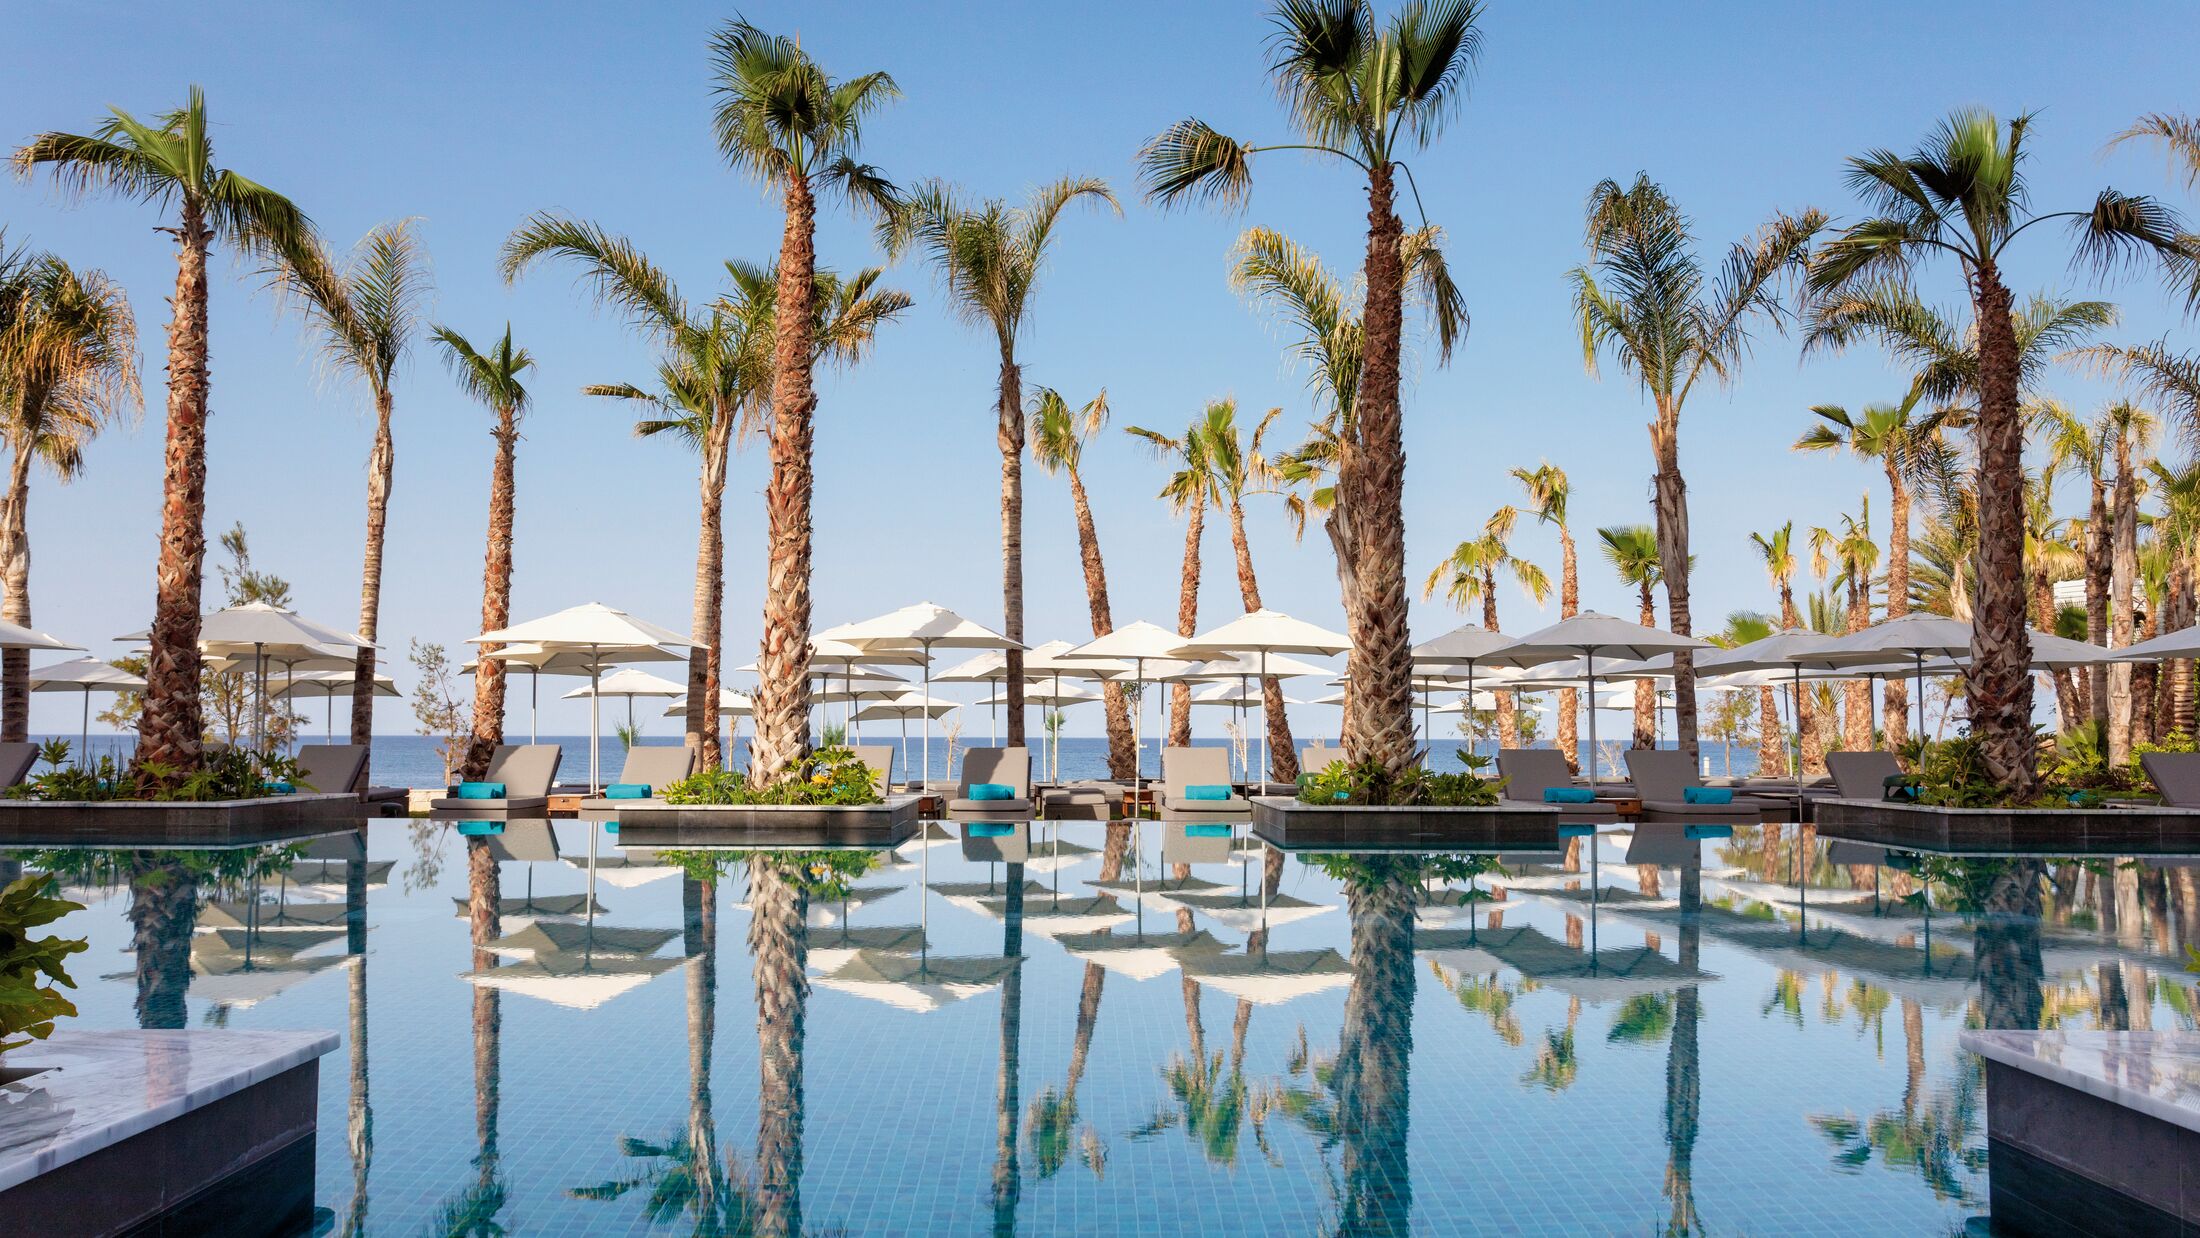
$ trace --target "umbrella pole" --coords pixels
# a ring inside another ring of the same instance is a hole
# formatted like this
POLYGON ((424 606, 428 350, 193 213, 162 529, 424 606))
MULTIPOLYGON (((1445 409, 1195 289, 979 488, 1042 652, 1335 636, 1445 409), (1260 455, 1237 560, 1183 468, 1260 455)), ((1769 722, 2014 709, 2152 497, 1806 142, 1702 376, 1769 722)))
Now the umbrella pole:
MULTIPOLYGON (((1598 769, 1600 762, 1600 751, 1597 745, 1596 728, 1597 706, 1595 699, 1596 682, 1594 672, 1593 649, 1584 649, 1588 697, 1589 735, 1591 754, 1588 764, 1590 786, 1593 792, 1598 785, 1598 769)), ((1590 844, 1594 861, 1594 836, 1592 832, 1590 844)))
MULTIPOLYGON (((1797 800, 1797 823, 1800 828, 1802 816, 1803 777, 1798 754, 1791 754, 1790 761, 1796 788, 1797 800)), ((1792 668, 1793 686, 1791 700, 1794 706, 1794 713, 1798 730, 1800 726, 1800 713, 1799 708, 1801 684, 1800 675, 1801 667, 1798 662, 1792 668)), ((1798 750, 1800 746, 1800 734, 1798 734, 1798 750)))
POLYGON ((1922 670, 1923 656, 1921 651, 1914 651, 1915 669, 1913 680, 1913 694, 1916 698, 1918 719, 1918 737, 1922 754, 1926 734, 1925 727, 1925 696, 1922 686, 1922 670))
POLYGON ((324 693, 325 705, 324 738, 326 743, 333 744, 333 691, 324 693))
POLYGON ((600 651, 591 645, 591 680, 590 793, 593 798, 598 792, 600 721, 600 651))
POLYGON ((923 740, 924 770, 921 782, 922 787, 928 790, 930 773, 929 752, 930 724, 930 683, 930 641, 925 641, 922 646, 923 662, 923 740))
POLYGON ((83 716, 78 755, 78 769, 89 769, 88 733, 90 691, 90 684, 84 687, 83 716))
MULTIPOLYGON (((1468 752, 1470 757, 1478 756, 1475 745, 1475 736, 1474 713, 1476 707, 1475 698, 1475 664, 1470 661, 1467 665, 1468 690, 1464 713, 1468 723, 1468 752)), ((1591 708, 1593 717, 1594 703, 1592 699, 1591 708)))
POLYGON ((530 744, 539 744, 539 667, 530 666, 531 699, 531 719, 530 744))
POLYGON ((1265 725, 1265 692, 1267 684, 1266 663, 1267 650, 1263 647, 1259 652, 1259 657, 1263 687, 1263 709, 1264 725, 1260 736, 1262 760, 1261 769, 1262 777, 1260 781, 1264 784, 1272 779, 1274 774, 1273 754, 1269 748, 1267 731, 1265 725))

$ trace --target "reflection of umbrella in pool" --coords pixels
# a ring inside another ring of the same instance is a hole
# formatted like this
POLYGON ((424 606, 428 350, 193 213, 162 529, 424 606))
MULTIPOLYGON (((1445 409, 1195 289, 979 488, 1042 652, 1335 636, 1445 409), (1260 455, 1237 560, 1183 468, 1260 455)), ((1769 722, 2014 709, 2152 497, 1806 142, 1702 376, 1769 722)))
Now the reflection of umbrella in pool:
POLYGON ((873 951, 886 954, 916 954, 924 951, 928 943, 923 927, 915 925, 852 927, 844 924, 836 928, 811 932, 808 948, 808 965, 813 971, 829 972, 840 968, 862 951, 873 951))
POLYGON ((1186 957, 1220 954, 1228 947, 1203 929, 1192 932, 1130 933, 1105 932, 1061 935, 1055 939, 1071 955, 1143 982, 1178 969, 1186 957))
POLYGON ((927 1013, 993 988, 1022 962, 1019 957, 901 955, 862 950, 829 974, 814 978, 814 986, 834 990, 916 1013, 927 1013))
MULTIPOLYGON (((317 895, 339 897, 346 892, 353 865, 352 861, 322 859, 308 859, 294 862, 286 874, 293 886, 317 895)), ((366 888, 373 889, 386 886, 395 861, 364 861, 363 877, 366 888)))
POLYGON ((1312 917, 1336 909, 1333 904, 1320 904, 1283 893, 1267 896, 1264 903, 1261 896, 1236 892, 1215 892, 1211 893, 1182 893, 1172 896, 1181 907, 1209 917, 1228 928, 1241 932, 1252 932, 1262 927, 1264 922, 1271 927, 1312 917))
MULTIPOLYGON (((1006 899, 1008 887, 1001 881, 973 882, 936 883, 929 886, 930 892, 945 899, 950 903, 973 912, 998 916, 997 912, 986 906, 990 900, 1006 899)), ((1035 881, 1026 880, 1022 888, 1027 901, 1043 897, 1052 897, 1053 889, 1035 881)))
MULTIPOLYGON (((630 852, 624 855, 599 858, 594 862, 598 879, 622 888, 634 888, 672 876, 678 871, 675 867, 656 858, 653 852, 630 852)), ((574 868, 585 871, 591 863, 586 857, 566 856, 564 862, 574 868)))
POLYGON ((220 1006, 248 1008, 314 975, 347 964, 355 957, 340 953, 299 959, 298 954, 346 936, 342 929, 284 931, 273 934, 227 928, 196 934, 191 943, 189 963, 194 976, 189 993, 220 1006))
MULTIPOLYGON (((609 910, 599 902, 590 907, 587 895, 578 893, 565 895, 528 895, 499 898, 497 915, 521 923, 529 922, 538 918, 569 918, 582 917, 592 912, 596 915, 607 915, 609 910)), ((455 918, 468 920, 471 916, 471 904, 468 898, 454 896, 455 918)))
MULTIPOLYGON (((863 906, 891 895, 905 888, 896 884, 880 885, 860 885, 848 887, 845 894, 837 897, 814 896, 810 901, 807 922, 811 926, 830 926, 840 922, 846 915, 863 906)), ((745 896, 733 905, 744 912, 754 910, 745 896)))
POLYGON ((483 948, 503 958, 534 960, 549 954, 592 951, 601 955, 650 956, 681 935, 679 930, 632 927, 591 926, 577 921, 535 921, 516 931, 502 935, 483 948))
POLYGON ((1616 947, 1592 952, 1573 948, 1529 926, 1474 932, 1448 931, 1458 939, 1448 950, 1435 934, 1420 935, 1429 942, 1423 951, 1436 963, 1462 974, 1484 974, 1503 966, 1544 985, 1592 1003, 1665 991, 1681 985, 1717 979, 1715 975, 1683 966, 1646 947, 1616 947))
POLYGON ((569 953, 545 956, 526 962, 463 974, 472 984, 544 1000, 569 1009, 595 1009, 671 970, 691 965, 696 959, 688 957, 649 958, 598 953, 591 956, 569 953))
MULTIPOLYGON (((1050 892, 1042 895, 1027 895, 1024 904, 1022 922, 1026 929, 1047 937, 1098 932, 1132 919, 1133 913, 1108 895, 1057 897, 1050 892)), ((994 919, 1006 918, 1006 900, 983 900, 981 906, 985 914, 994 919)))
POLYGON ((895 847, 896 853, 927 849, 931 847, 958 842, 957 836, 947 830, 936 821, 924 822, 917 834, 895 847))
POLYGON ((235 900, 214 900, 201 909, 196 926, 198 932, 207 932, 217 929, 248 929, 256 933, 314 931, 343 926, 347 923, 348 907, 341 903, 235 900))
POLYGON ((1334 948, 1302 951, 1265 951, 1255 954, 1214 954, 1183 959, 1184 974, 1204 987, 1212 987, 1255 1004, 1278 1004, 1331 989, 1345 987, 1350 981, 1350 966, 1334 948))
POLYGON ((1226 892, 1233 888, 1224 884, 1195 876, 1181 878, 1167 877, 1154 879, 1120 878, 1109 880, 1090 880, 1085 884, 1111 893, 1145 900, 1164 910, 1190 909, 1178 901, 1180 895, 1226 892))

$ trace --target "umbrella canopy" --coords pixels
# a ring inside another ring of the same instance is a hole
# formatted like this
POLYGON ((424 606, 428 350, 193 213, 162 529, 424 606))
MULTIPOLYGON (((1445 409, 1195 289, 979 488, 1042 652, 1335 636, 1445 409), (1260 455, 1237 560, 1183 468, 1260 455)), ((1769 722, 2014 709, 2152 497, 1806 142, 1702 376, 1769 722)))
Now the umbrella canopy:
POLYGON ((1189 681, 1260 677, 1264 675, 1278 679, 1309 676, 1333 676, 1333 670, 1281 654, 1266 657, 1265 668, 1258 654, 1238 654, 1210 659, 1191 664, 1183 671, 1173 676, 1156 676, 1162 679, 1181 679, 1189 681))
POLYGON ((1055 640, 1035 647, 1028 651, 1024 660, 1024 672, 1027 679, 1035 681, 1059 676, 1098 679, 1118 678, 1129 675, 1134 668, 1130 661, 1086 658, 1066 659, 1064 655, 1071 653, 1075 647, 1069 641, 1055 640))
MULTIPOLYGON (((747 717, 753 715, 753 700, 749 696, 722 687, 719 691, 719 703, 718 712, 720 717, 747 717)), ((672 717, 683 716, 685 712, 685 694, 683 693, 669 704, 665 716, 672 717)))
MULTIPOLYGON (((1597 675, 1596 659, 1600 655, 1613 659, 1647 659, 1685 649, 1710 649, 1709 642, 1656 629, 1598 612, 1586 611, 1520 638, 1510 652, 1517 656, 1534 653, 1577 654, 1584 658, 1584 679, 1593 692, 1597 675)), ((1599 753, 1596 741, 1596 709, 1589 710, 1589 753, 1599 753)), ((1593 758, 1588 762, 1590 784, 1597 785, 1599 761, 1593 758)))
POLYGON ((927 1013, 998 986, 1023 960, 1017 957, 983 956, 934 957, 895 954, 861 949, 838 968, 812 981, 818 987, 838 991, 917 1013, 927 1013))
POLYGON ((1750 670, 1788 670, 1793 667, 1819 668, 1831 665, 1827 648, 1839 641, 1841 637, 1800 628, 1784 628, 1760 639, 1730 648, 1705 651, 1694 662, 1699 675, 1750 670))
POLYGON ((1251 611, 1180 644, 1175 655, 1182 658, 1200 658, 1247 653, 1296 653, 1330 656, 1347 652, 1352 646, 1346 636, 1265 608, 1251 611))
MULTIPOLYGON (((326 653, 329 649, 366 647, 372 643, 357 635, 303 617, 286 608, 266 602, 244 603, 202 616, 199 643, 202 653, 248 655, 280 649, 298 649, 310 654, 326 653)), ((150 639, 149 631, 139 631, 114 638, 121 641, 142 641, 150 639)))
POLYGON ((1184 958, 1223 954, 1227 946, 1202 928, 1192 932, 1063 934, 1055 940, 1071 955, 1140 981, 1153 979, 1179 969, 1184 958))
POLYGON ((530 961, 461 974, 474 985, 544 1000, 570 1009, 595 1009, 669 971, 692 964, 694 957, 655 958, 599 953, 591 957, 580 954, 537 955, 530 961))
MULTIPOLYGON (((1258 707, 1264 703, 1263 690, 1229 682, 1215 682, 1192 693, 1191 703, 1195 705, 1222 706, 1237 708, 1258 707)), ((1296 698, 1284 697, 1286 705, 1307 703, 1296 698)))
POLYGON ((932 682, 1000 682, 1006 678, 1006 654, 999 651, 986 651, 932 677, 932 682))
MULTIPOLYGON (((1032 686, 1025 688, 1024 699, 1028 703, 1051 707, 1060 707, 1102 700, 1101 694, 1070 684, 1066 684, 1056 688, 1050 686, 1032 686)), ((1007 703, 1006 694, 997 689, 975 704, 985 706, 999 706, 1007 703)))
POLYGON ((128 691, 142 689, 145 685, 143 678, 96 658, 85 657, 31 670, 30 690, 35 692, 78 691, 128 691))
POLYGON ((818 640, 828 640, 867 653, 928 650, 935 648, 1020 649, 1021 644, 935 604, 923 602, 870 619, 834 627, 818 634, 818 640))
POLYGON ((856 718, 863 721, 891 720, 923 717, 937 719, 961 707, 963 703, 939 698, 928 698, 920 689, 911 689, 903 693, 864 705, 857 711, 856 718))
MULTIPOLYGON (((70 644, 48 634, 0 620, 0 649, 39 649, 63 651, 80 651, 83 647, 70 644)), ((122 640, 146 640, 149 636, 141 634, 116 638, 122 640)))
POLYGON ((1896 660, 1889 655, 1968 657, 1973 636, 1972 624, 1943 616, 1926 614, 1913 614, 1872 625, 1857 632, 1832 639, 1822 650, 1824 666, 1859 665, 1896 660))
MULTIPOLYGON (((599 603, 589 603, 468 639, 472 644, 528 644, 547 654, 576 653, 585 655, 592 684, 600 678, 603 667, 613 663, 686 660, 688 650, 700 647, 679 633, 599 603)), ((599 700, 591 695, 590 792, 601 786, 599 700)))
MULTIPOLYGON (((288 678, 282 686, 271 691, 276 696, 352 695, 357 674, 352 669, 332 670, 302 671, 288 678)), ((379 697, 399 697, 403 695, 389 676, 376 675, 373 682, 372 695, 379 697)))
POLYGON ((1186 975, 1204 986, 1212 987, 1254 1004, 1277 1004, 1349 984, 1352 972, 1345 958, 1332 948, 1299 951, 1266 951, 1250 954, 1208 954, 1187 956, 1181 964, 1186 975))
POLYGON ((669 698, 683 696, 686 691, 685 686, 636 668, 626 667, 563 694, 567 700, 592 696, 653 697, 669 698))
POLYGON ((811 658, 814 665, 828 665, 837 671, 841 668, 863 666, 913 666, 921 664, 924 660, 921 652, 889 649, 867 649, 841 641, 820 636, 811 639, 811 658))
POLYGON ((1053 656, 1064 664, 1088 667, 1111 662, 1143 663, 1143 671, 1148 679, 1183 669, 1185 663, 1196 659, 1179 655, 1187 639, 1145 620, 1115 627, 1111 632, 1053 656))
POLYGON ((2159 635, 2151 639, 2133 644, 2118 651, 2121 657, 2136 660, 2200 658, 2200 624, 2159 635))

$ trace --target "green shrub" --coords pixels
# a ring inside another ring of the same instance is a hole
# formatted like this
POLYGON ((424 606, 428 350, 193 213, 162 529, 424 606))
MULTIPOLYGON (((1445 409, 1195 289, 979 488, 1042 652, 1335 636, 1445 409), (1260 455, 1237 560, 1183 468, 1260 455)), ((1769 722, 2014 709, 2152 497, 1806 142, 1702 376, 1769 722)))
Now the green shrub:
POLYGON ((66 955, 88 949, 86 940, 54 937, 32 938, 29 930, 58 920, 83 905, 49 895, 56 881, 48 874, 33 874, 18 879, 0 892, 0 1054, 52 1035, 56 1018, 77 1015, 76 1007, 54 986, 76 987, 62 966, 66 955))
POLYGON ((1394 777, 1381 763, 1372 760, 1352 766, 1340 760, 1319 771, 1302 774, 1297 795, 1298 801, 1314 805, 1480 807, 1495 806, 1504 783, 1504 779, 1483 779, 1471 772, 1436 773, 1418 765, 1394 777))
POLYGON ((662 789, 662 797, 668 804, 688 806, 721 805, 859 806, 883 803, 869 768, 846 747, 823 747, 806 756, 778 780, 760 789, 750 789, 745 774, 725 769, 705 770, 662 789))
POLYGON ((67 740, 53 740, 40 745, 40 760, 50 767, 2 793, 11 798, 53 802, 137 800, 140 777, 155 779, 170 788, 155 795, 156 800, 195 802, 258 798, 278 794, 281 784, 302 792, 316 789, 300 778, 298 762, 275 751, 255 754, 243 749, 229 748, 206 754, 199 769, 183 777, 178 767, 156 762, 141 762, 126 770, 104 755, 90 770, 68 765, 71 747, 67 740))

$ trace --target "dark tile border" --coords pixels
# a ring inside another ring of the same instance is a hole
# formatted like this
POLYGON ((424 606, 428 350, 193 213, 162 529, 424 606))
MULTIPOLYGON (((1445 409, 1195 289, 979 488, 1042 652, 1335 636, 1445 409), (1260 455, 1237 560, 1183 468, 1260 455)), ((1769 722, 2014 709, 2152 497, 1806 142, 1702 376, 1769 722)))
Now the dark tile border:
POLYGON ((1952 809, 1864 800, 1826 799, 1816 807, 1820 834, 1846 841, 1953 854, 2156 855, 2200 855, 2200 809, 1952 809))
POLYGON ((657 804, 618 813, 618 841, 623 846, 661 848, 817 848, 894 846, 914 836, 920 821, 918 795, 890 795, 885 804, 855 807, 746 806, 673 806, 657 804))
POLYGON ((356 795, 320 793, 201 803, 109 802, 47 802, 0 800, 0 847, 49 846, 131 847, 216 847, 249 845, 305 837, 342 824, 355 824, 370 813, 356 795))
POLYGON ((2190 1234, 2200 1229, 2200 1134, 2041 1076, 1988 1059, 1987 1074, 1991 1209, 1996 1223, 2008 1223, 2014 1232, 2069 1232, 2135 1234, 2190 1234))
POLYGON ((1560 849, 1558 827, 1565 818, 1560 811, 1531 805, 1470 808, 1415 807, 1399 808, 1307 805, 1290 798, 1265 796, 1253 799, 1252 835, 1284 850, 1387 850, 1452 851, 1518 850, 1551 851, 1560 849))

